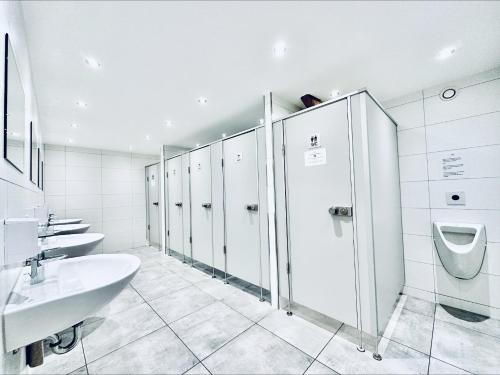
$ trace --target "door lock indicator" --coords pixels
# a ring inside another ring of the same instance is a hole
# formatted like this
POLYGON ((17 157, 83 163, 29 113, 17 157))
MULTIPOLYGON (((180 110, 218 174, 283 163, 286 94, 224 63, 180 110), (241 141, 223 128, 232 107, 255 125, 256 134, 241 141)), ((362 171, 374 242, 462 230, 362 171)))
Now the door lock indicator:
POLYGON ((182 202, 177 202, 176 201, 175 206, 180 207, 182 207, 182 202))
POLYGON ((202 203, 202 207, 205 208, 210 209, 212 206, 212 204, 210 203, 202 203))
POLYGON ((333 216, 342 216, 351 217, 352 215, 352 207, 334 206, 335 207, 330 207, 328 211, 333 216))
POLYGON ((258 211, 258 204, 247 204, 246 207, 247 210, 250 211, 258 211))

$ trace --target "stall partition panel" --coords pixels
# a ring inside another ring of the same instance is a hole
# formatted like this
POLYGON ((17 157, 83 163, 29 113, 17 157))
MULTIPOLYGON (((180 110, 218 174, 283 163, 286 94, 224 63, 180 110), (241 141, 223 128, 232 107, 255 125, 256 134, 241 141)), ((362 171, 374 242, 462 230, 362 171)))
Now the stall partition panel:
POLYGON ((192 247, 192 258, 207 265, 213 266, 212 222, 211 172, 211 162, 210 147, 204 147, 190 153, 190 172, 191 194, 191 225, 192 247))
POLYGON ((183 242, 183 208, 182 185, 182 164, 181 155, 167 161, 167 172, 168 206, 167 204, 169 223, 168 233, 169 239, 169 249, 182 254, 184 253, 183 242))
POLYGON ((190 157, 188 153, 181 155, 182 181, 182 201, 183 237, 183 251, 185 256, 191 257, 191 240, 191 216, 190 183, 189 164, 190 157))
POLYGON ((159 195, 159 164, 155 164, 147 167, 146 166, 147 199, 147 212, 148 216, 147 225, 148 240, 150 245, 158 248, 160 244, 160 234, 159 227, 160 229, 159 195))
POLYGON ((225 202, 226 232, 227 260, 227 273, 259 286, 262 285, 259 211, 261 208, 259 204, 258 178, 256 131, 252 131, 223 141, 225 202))
POLYGON ((270 267, 269 244, 268 221, 267 189, 266 166, 266 149, 265 128, 261 127, 256 129, 257 135, 257 154, 259 190, 259 203, 260 231, 262 278, 262 288, 269 290, 270 288, 270 267))
POLYGON ((223 206, 224 202, 223 189, 222 160, 222 142, 216 142, 210 146, 211 150, 212 183, 212 209, 213 231, 214 261, 214 267, 220 271, 224 271, 225 259, 223 247, 224 247, 224 219, 223 206))
POLYGON ((357 326, 356 298, 352 212, 347 102, 344 100, 333 104, 295 116, 284 121, 285 162, 288 227, 288 249, 290 262, 292 301, 355 327, 357 326))

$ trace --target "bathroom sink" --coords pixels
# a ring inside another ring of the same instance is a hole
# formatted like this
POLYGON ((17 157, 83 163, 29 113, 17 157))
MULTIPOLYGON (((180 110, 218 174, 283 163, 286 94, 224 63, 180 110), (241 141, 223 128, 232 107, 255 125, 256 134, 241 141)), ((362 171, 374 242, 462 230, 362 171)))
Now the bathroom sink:
POLYGON ((50 221, 50 225, 52 226, 57 225, 74 224, 78 224, 82 222, 82 219, 76 218, 74 219, 55 219, 50 221))
POLYGON ((98 233, 85 233, 81 234, 60 235, 44 238, 46 239, 39 239, 40 251, 47 251, 48 256, 66 255, 70 258, 83 256, 86 255, 94 249, 104 238, 104 234, 98 233))
POLYGON ((24 268, 10 296, 3 313, 5 340, 5 351, 11 351, 43 339, 70 327, 84 320, 105 306, 124 289, 138 271, 141 263, 138 257, 126 254, 108 254, 88 256, 51 262, 43 265, 45 280, 38 284, 30 285, 29 267, 24 268))
POLYGON ((87 232, 91 225, 87 224, 66 224, 64 225, 51 225, 52 230, 54 231, 54 235, 76 234, 83 233, 87 232))

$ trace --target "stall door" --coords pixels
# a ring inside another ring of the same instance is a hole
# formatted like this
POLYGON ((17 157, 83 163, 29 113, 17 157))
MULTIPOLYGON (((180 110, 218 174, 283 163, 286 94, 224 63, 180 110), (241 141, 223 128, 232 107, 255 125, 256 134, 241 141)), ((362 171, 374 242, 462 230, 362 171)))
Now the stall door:
POLYGON ((159 204, 159 164, 156 164, 146 167, 147 198, 147 210, 148 218, 147 227, 148 239, 150 246, 159 247, 160 241, 160 236, 159 229, 160 225, 159 204))
POLYGON ((183 210, 182 187, 182 163, 181 156, 168 160, 167 164, 168 198, 168 210, 169 226, 168 230, 169 238, 169 249, 182 254, 184 253, 183 244, 183 210))
POLYGON ((227 273, 257 285, 261 285, 261 277, 259 219, 259 212, 261 208, 259 203, 256 133, 252 131, 242 135, 223 141, 224 169, 224 179, 226 214, 227 273))
POLYGON ((191 195, 192 255, 193 260, 212 266, 213 264, 212 237, 211 181, 210 147, 206 147, 190 153, 190 173, 191 195))
POLYGON ((347 210, 334 207, 352 208, 347 108, 346 100, 287 119, 284 123, 287 202, 288 212, 288 237, 293 301, 353 326, 356 326, 356 299, 352 218, 347 210))

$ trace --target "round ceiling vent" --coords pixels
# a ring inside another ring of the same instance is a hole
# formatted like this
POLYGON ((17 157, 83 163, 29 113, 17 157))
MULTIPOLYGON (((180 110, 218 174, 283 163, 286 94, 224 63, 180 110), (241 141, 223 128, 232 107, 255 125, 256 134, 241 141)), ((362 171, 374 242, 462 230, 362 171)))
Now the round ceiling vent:
POLYGON ((455 98, 457 94, 457 90, 454 88, 445 88, 445 89, 441 91, 440 96, 441 99, 444 100, 451 100, 455 98))

